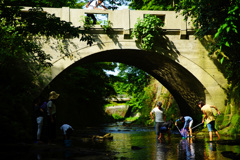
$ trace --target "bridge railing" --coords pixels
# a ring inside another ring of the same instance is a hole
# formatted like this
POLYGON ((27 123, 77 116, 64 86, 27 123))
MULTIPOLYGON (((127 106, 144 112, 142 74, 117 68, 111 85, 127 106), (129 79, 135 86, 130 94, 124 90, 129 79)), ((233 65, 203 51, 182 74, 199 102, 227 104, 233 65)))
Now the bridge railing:
MULTIPOLYGON (((65 21, 70 22, 75 26, 83 26, 83 17, 85 17, 87 13, 98 14, 106 14, 107 16, 107 20, 109 20, 112 24, 112 28, 117 29, 121 29, 123 32, 123 34, 130 34, 130 32, 134 27, 136 23, 138 18, 144 19, 144 15, 149 14, 156 15, 161 18, 164 22, 164 26, 163 29, 170 34, 179 34, 181 39, 182 38, 183 38, 188 34, 193 32, 193 26, 191 22, 189 21, 185 21, 182 15, 179 14, 174 11, 159 11, 137 10, 131 10, 127 9, 121 10, 100 10, 78 9, 66 7, 58 8, 53 8, 43 7, 43 10, 51 14, 55 14, 55 16, 60 17, 60 19, 65 21)), ((24 10, 27 11, 31 7, 24 7, 23 11, 24 10)), ((100 25, 95 25, 94 28, 101 28, 100 25)))

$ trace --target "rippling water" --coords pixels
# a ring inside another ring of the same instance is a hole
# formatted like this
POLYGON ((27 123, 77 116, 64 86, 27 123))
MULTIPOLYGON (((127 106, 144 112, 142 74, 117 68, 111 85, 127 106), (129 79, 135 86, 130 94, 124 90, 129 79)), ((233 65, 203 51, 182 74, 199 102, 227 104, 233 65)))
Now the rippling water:
MULTIPOLYGON (((181 138, 179 134, 176 132, 171 135, 171 141, 167 141, 167 135, 165 141, 159 142, 156 138, 154 128, 134 127, 125 127, 120 125, 118 126, 108 126, 101 128, 91 128, 85 132, 89 134, 101 134, 110 133, 114 136, 112 140, 93 140, 90 138, 83 138, 81 133, 72 137, 72 143, 71 147, 64 147, 61 143, 55 146, 50 146, 46 144, 31 147, 27 147, 27 152, 23 149, 17 150, 15 155, 5 153, 5 156, 1 153, 0 159, 6 158, 17 159, 37 159, 41 160, 56 159, 72 159, 76 160, 85 159, 114 159, 153 160, 195 160, 204 160, 211 159, 215 160, 240 159, 240 149, 239 140, 229 137, 224 137, 223 135, 221 141, 208 142, 208 135, 205 137, 195 137, 191 141, 181 138)), ((78 131, 82 133, 84 131, 78 131)))

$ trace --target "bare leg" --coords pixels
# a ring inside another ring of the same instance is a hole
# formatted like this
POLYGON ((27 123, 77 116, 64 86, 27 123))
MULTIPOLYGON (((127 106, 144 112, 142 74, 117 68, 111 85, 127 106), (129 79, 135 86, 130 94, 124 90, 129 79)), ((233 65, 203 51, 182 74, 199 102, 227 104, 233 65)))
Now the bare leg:
POLYGON ((160 142, 165 142, 165 137, 163 133, 160 133, 160 139, 159 137, 160 142))
POLYGON ((192 137, 192 131, 191 127, 189 127, 190 135, 188 135, 192 137))
POLYGON ((215 131, 215 132, 218 137, 217 141, 218 140, 220 139, 220 135, 219 135, 218 131, 215 131))
POLYGON ((161 133, 159 133, 158 136, 158 140, 162 139, 161 138, 161 133))
POLYGON ((212 141, 213 136, 213 132, 211 130, 209 133, 210 141, 212 141))
POLYGON ((161 132, 159 135, 159 138, 157 139, 161 140, 163 136, 161 132))

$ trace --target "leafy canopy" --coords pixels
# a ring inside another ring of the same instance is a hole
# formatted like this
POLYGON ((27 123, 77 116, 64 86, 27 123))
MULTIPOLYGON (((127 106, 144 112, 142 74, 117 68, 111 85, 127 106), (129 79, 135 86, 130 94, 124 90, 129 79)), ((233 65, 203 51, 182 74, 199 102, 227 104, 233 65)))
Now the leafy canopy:
MULTIPOLYGON (((192 1, 186 1, 182 0, 178 5, 177 10, 179 11, 183 9, 183 15, 187 18, 193 18, 193 23, 195 27, 196 33, 195 32, 196 37, 202 40, 208 35, 214 35, 214 41, 208 45, 209 54, 216 54, 225 68, 224 73, 228 79, 233 88, 237 88, 233 90, 239 91, 240 89, 240 56, 239 52, 240 48, 240 20, 239 22, 240 16, 240 0, 224 0, 210 1, 206 0, 192 1)), ((240 99, 240 94, 236 94, 238 95, 236 99, 240 99)))

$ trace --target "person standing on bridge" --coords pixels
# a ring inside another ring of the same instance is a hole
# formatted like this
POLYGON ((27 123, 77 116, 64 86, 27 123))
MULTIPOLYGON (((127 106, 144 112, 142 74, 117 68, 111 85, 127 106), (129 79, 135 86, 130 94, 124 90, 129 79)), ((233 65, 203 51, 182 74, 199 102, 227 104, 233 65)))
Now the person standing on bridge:
POLYGON ((150 113, 151 118, 154 120, 153 113, 155 113, 155 125, 156 133, 159 141, 160 139, 161 141, 162 136, 162 132, 161 134, 160 129, 165 121, 166 121, 165 111, 162 107, 162 102, 157 102, 157 104, 155 108, 153 108, 153 109, 150 113))
POLYGON ((218 137, 218 141, 220 138, 220 136, 218 132, 215 127, 215 117, 214 117, 212 108, 213 108, 218 112, 216 113, 220 114, 220 111, 213 105, 206 104, 202 101, 200 101, 199 100, 198 105, 201 109, 202 113, 203 111, 204 116, 202 120, 202 124, 206 118, 206 121, 209 132, 210 141, 214 140, 213 139, 213 131, 215 131, 215 132, 218 137))
MULTIPOLYGON (((103 7, 103 10, 107 10, 107 9, 104 4, 103 1, 104 0, 91 0, 87 3, 86 8, 89 9, 93 9, 102 10, 102 8, 98 8, 99 6, 103 7)), ((93 15, 95 14, 87 14, 87 18, 86 22, 89 23, 89 18, 92 18, 94 26, 96 24, 97 20, 95 16, 93 15)))
POLYGON ((56 106, 55 102, 58 98, 60 94, 58 94, 54 91, 51 91, 49 95, 49 100, 47 104, 47 116, 48 114, 47 118, 48 132, 48 141, 49 141, 48 143, 50 144, 55 140, 56 136, 56 106))

